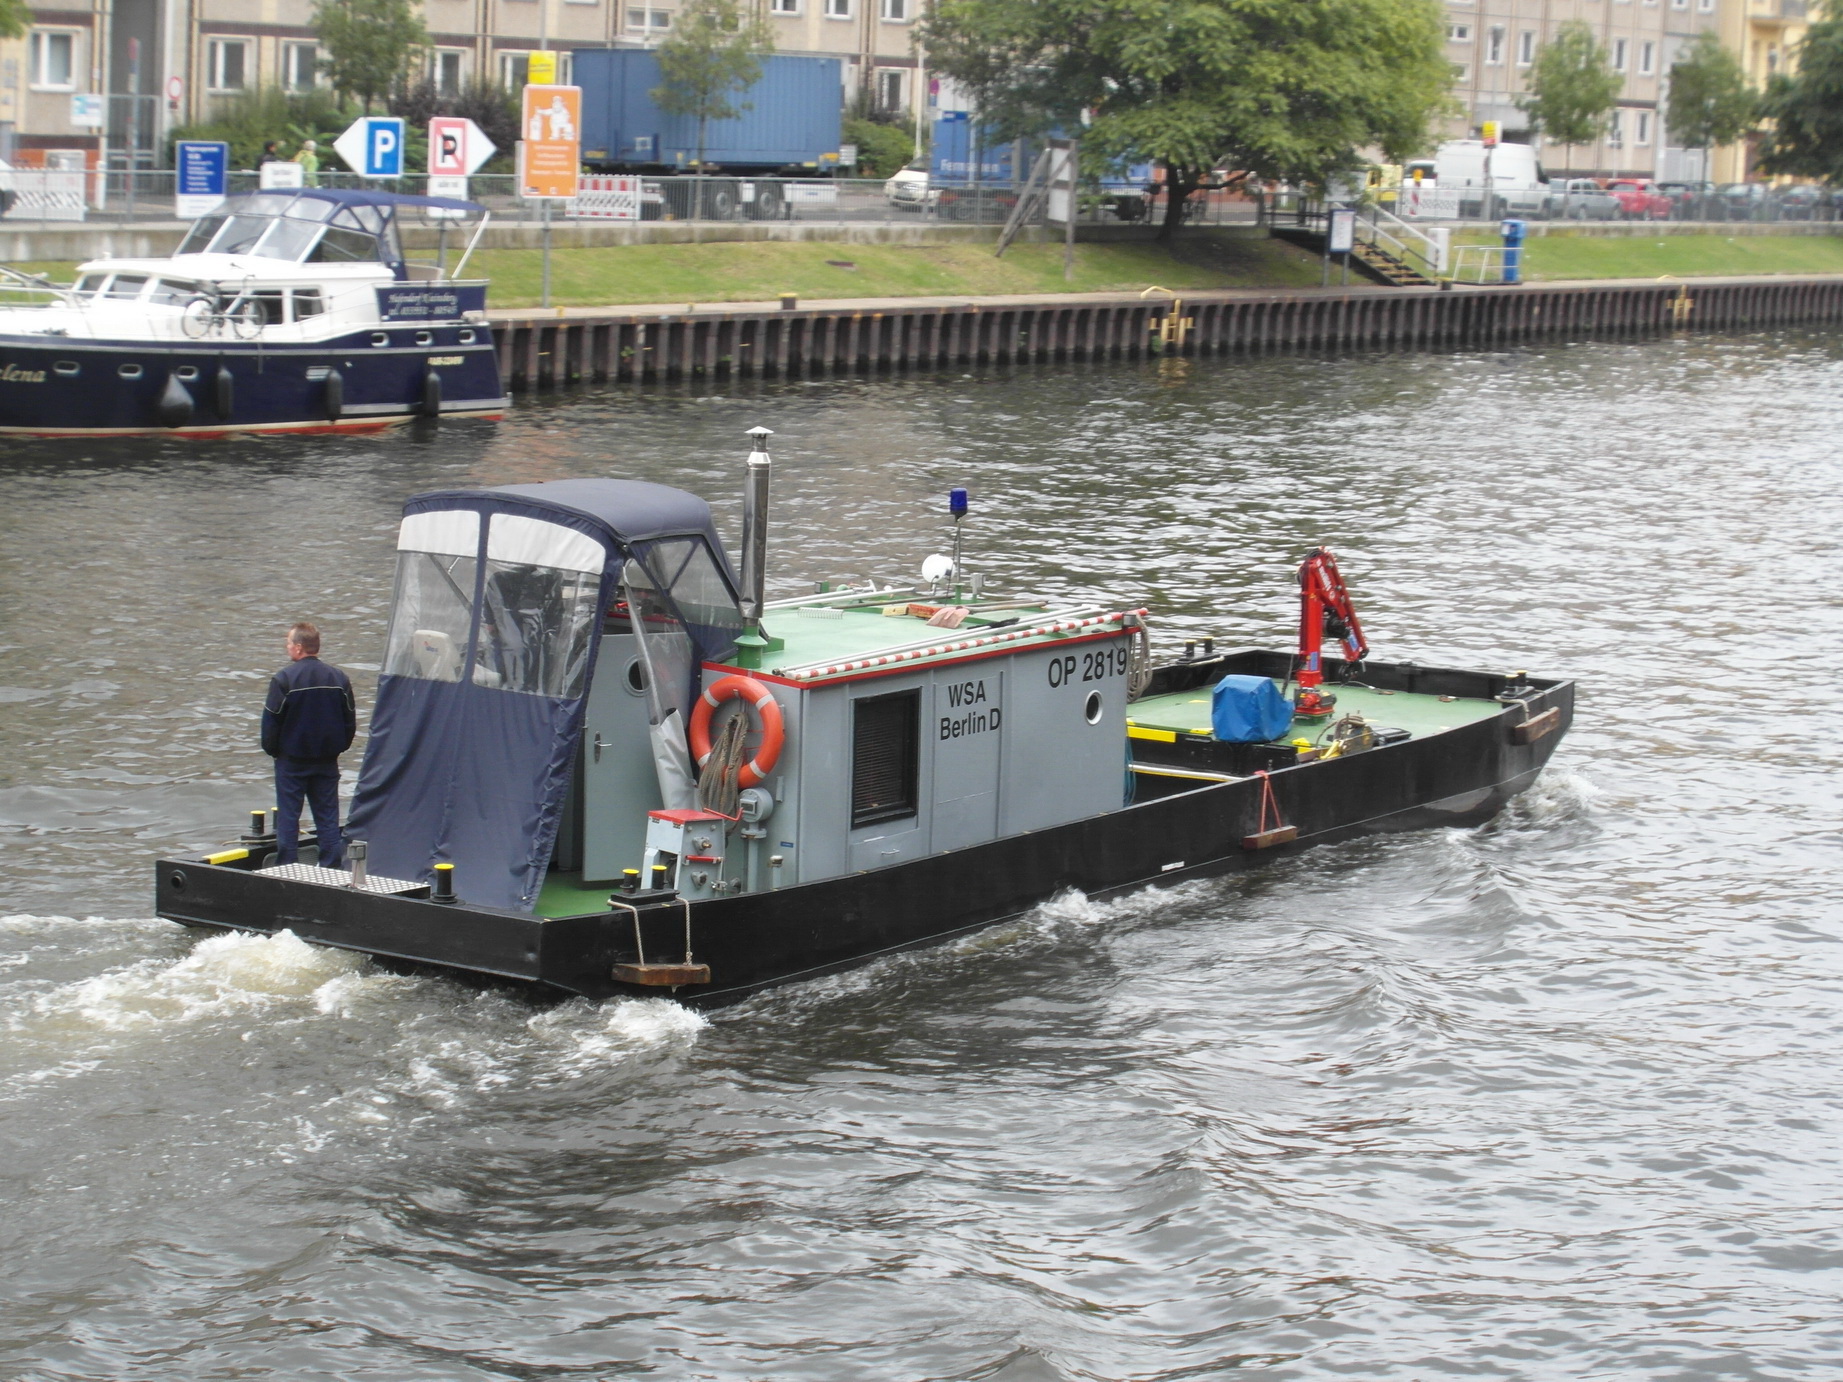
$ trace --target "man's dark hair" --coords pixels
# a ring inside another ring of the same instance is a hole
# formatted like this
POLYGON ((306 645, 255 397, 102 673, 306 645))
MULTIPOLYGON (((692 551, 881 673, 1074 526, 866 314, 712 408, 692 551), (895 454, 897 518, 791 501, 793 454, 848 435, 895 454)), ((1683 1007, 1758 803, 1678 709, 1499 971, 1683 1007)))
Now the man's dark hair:
POLYGON ((302 621, 292 625, 288 632, 288 641, 301 647, 304 652, 311 655, 317 655, 320 649, 321 636, 316 626, 309 622, 302 621))

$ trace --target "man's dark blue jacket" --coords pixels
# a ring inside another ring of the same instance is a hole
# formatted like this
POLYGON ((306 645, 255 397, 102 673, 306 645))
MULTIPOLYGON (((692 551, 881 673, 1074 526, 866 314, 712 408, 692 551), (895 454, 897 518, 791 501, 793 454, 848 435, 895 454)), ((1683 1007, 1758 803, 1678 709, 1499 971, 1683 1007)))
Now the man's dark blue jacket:
POLYGON ((261 746, 271 757, 307 763, 332 762, 352 744, 356 730, 355 700, 349 679, 342 671, 313 657, 304 657, 283 667, 272 680, 262 716, 261 746))

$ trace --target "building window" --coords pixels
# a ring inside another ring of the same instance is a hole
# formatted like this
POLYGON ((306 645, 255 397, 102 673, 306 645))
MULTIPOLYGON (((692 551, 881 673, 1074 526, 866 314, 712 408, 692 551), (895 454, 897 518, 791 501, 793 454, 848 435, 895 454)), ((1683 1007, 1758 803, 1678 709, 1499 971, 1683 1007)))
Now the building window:
POLYGON ((500 82, 502 86, 509 90, 517 91, 528 83, 529 54, 524 52, 502 52, 499 56, 500 82))
POLYGON ((77 34, 69 32, 35 31, 30 36, 31 85, 39 89, 74 90, 75 56, 77 34))
POLYGON ((1636 115, 1635 143, 1640 146, 1648 146, 1651 142, 1651 126, 1652 116, 1650 112, 1640 111, 1636 115))
POLYGON ((1715 0, 1699 0, 1698 8, 1701 12, 1708 13, 1714 12, 1715 8, 1715 0))
POLYGON ((464 87, 466 79, 467 54, 466 50, 436 50, 431 66, 431 79, 440 95, 457 95, 464 87))
POLYGON ((874 95, 876 108, 879 112, 898 113, 904 110, 904 72, 900 69, 879 69, 874 75, 874 95))
POLYGON ((246 89, 249 83, 249 43, 244 40, 213 39, 208 42, 208 88, 214 91, 238 91, 246 89))
POLYGON ((1671 0, 1672 9, 1687 10, 1689 4, 1689 0, 1671 0))
POLYGON ((292 91, 310 91, 318 85, 318 50, 316 45, 307 43, 287 43, 282 48, 282 78, 284 87, 292 91))
POLYGON ((1612 60, 1611 65, 1614 70, 1622 72, 1627 68, 1629 41, 1624 38, 1617 38, 1613 41, 1612 50, 1612 60))
POLYGON ((770 12, 777 15, 790 16, 797 16, 802 12, 800 0, 770 0, 770 12))
POLYGON ((669 29, 671 24, 671 12, 666 10, 630 8, 626 12, 626 27, 629 32, 638 33, 658 33, 669 29))
POLYGON ((1486 53, 1485 61, 1487 65, 1501 65, 1504 59, 1504 30, 1500 27, 1494 26, 1487 30, 1486 53))
POLYGON ((853 725, 851 821, 852 828, 916 815, 918 806, 920 690, 907 691, 857 700, 853 706, 853 725))
POLYGON ((1624 143, 1624 110, 1616 110, 1612 112, 1607 132, 1606 143, 1609 148, 1622 148, 1624 143))
POLYGON ((1518 66, 1529 66, 1533 64, 1536 35, 1534 31, 1524 30, 1519 35, 1517 57, 1518 66))
POLYGON ((1458 83, 1465 83, 1470 81, 1472 77, 1472 66, 1468 63, 1456 63, 1452 65, 1454 73, 1454 81, 1458 83))
POLYGON ((1449 42, 1469 42, 1471 38, 1470 24, 1450 23, 1447 27, 1447 37, 1449 42))
POLYGON ((1649 75, 1654 72, 1656 44, 1652 41, 1646 41, 1640 44, 1639 55, 1639 73, 1649 75))
POLYGON ((908 0, 881 0, 881 18, 886 22, 898 23, 907 22, 910 17, 909 5, 908 0))
POLYGON ((827 18, 836 19, 851 19, 851 0, 824 0, 824 13, 827 18))

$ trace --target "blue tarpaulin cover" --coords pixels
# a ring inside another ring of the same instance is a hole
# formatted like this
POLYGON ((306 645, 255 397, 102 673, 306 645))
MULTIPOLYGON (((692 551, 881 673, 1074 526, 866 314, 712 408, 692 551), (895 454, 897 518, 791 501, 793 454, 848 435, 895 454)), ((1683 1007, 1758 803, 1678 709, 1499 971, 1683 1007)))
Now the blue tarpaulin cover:
POLYGON ((1291 705, 1271 679, 1252 675, 1227 675, 1216 684, 1212 698, 1212 730, 1218 742, 1264 742, 1278 739, 1290 726, 1293 718, 1291 705))

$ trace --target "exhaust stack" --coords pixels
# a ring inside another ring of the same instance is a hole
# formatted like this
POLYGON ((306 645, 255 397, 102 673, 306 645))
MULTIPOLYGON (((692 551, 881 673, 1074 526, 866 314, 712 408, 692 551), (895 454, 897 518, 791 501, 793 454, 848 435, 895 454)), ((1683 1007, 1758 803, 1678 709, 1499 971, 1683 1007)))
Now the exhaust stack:
POLYGON ((751 632, 759 632, 765 603, 765 566, 767 551, 767 529, 772 462, 767 449, 768 438, 774 435, 768 428, 758 426, 747 433, 754 447, 748 458, 742 538, 742 614, 751 632))

